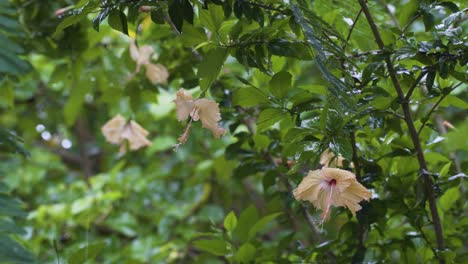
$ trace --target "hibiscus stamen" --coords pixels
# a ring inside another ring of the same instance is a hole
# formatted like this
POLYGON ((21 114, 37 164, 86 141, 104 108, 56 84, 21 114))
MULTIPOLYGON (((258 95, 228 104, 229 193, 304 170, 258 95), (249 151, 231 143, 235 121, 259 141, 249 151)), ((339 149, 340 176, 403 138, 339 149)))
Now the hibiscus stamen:
POLYGON ((333 179, 327 182, 329 186, 330 190, 329 189, 328 197, 326 205, 326 209, 323 215, 323 221, 327 218, 330 212, 330 208, 332 203, 332 199, 334 188, 336 185, 336 181, 337 180, 333 179))

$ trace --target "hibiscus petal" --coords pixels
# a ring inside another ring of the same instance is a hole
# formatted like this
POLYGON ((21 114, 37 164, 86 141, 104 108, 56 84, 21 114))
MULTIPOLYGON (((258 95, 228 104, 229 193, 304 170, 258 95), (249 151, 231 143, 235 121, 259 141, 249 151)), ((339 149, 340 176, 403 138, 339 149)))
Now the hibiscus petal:
POLYGON ((329 216, 331 206, 346 206, 353 214, 362 208, 359 204, 363 199, 367 200, 371 198, 371 193, 357 181, 353 173, 345 170, 333 168, 323 168, 319 170, 309 171, 308 175, 304 178, 297 188, 292 192, 297 200, 305 200, 310 202, 318 209, 323 210, 322 219, 324 220, 329 216))
POLYGON ((176 105, 176 109, 178 121, 180 121, 187 120, 191 112, 194 107, 194 101, 191 95, 187 93, 182 89, 180 89, 176 94, 176 98, 174 101, 176 105))
POLYGON ((130 123, 126 125, 122 133, 122 138, 128 140, 129 144, 130 150, 136 150, 143 147, 151 145, 151 141, 150 141, 145 137, 149 134, 147 130, 146 130, 137 123, 134 121, 130 121, 130 123))
POLYGON ((146 65, 150 63, 150 58, 154 51, 152 47, 147 45, 144 45, 140 47, 139 51, 139 55, 137 63, 141 65, 146 65))
POLYGON ((132 59, 137 63, 140 56, 138 48, 134 39, 131 39, 129 49, 130 55, 132 59))
POLYGON ((121 143, 122 139, 121 135, 123 130, 126 123, 126 120, 119 114, 118 114, 101 127, 101 130, 104 136, 108 142, 113 144, 117 144, 121 143))
POLYGON ((155 85, 159 83, 164 84, 166 84, 169 76, 169 74, 167 70, 163 65, 159 64, 154 64, 150 63, 146 65, 146 77, 155 85))
POLYGON ((214 101, 204 98, 195 101, 194 107, 198 110, 198 114, 201 121, 203 127, 209 129, 212 133, 215 138, 218 138, 226 133, 225 129, 218 126, 218 122, 222 119, 221 118, 220 112, 218 104, 214 101))

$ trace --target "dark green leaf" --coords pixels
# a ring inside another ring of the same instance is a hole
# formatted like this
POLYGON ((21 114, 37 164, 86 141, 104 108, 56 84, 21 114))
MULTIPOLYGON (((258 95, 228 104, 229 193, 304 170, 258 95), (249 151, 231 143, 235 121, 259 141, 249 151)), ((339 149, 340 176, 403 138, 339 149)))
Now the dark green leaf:
POLYGON ((189 0, 184 0, 183 3, 183 9, 184 19, 191 24, 193 24, 194 17, 194 13, 193 8, 189 0))
POLYGON ((183 16, 183 12, 180 12, 181 8, 183 8, 183 4, 184 3, 180 2, 184 0, 175 0, 169 7, 168 11, 170 19, 176 28, 179 32, 182 32, 183 22, 184 18, 183 16))
POLYGON ((311 60, 312 56, 309 49, 307 45, 301 42, 292 42, 282 39, 277 39, 268 43, 268 48, 271 54, 279 56, 292 57, 304 60, 311 60))
POLYGON ((113 10, 111 11, 108 18, 108 22, 109 24, 112 28, 125 34, 128 35, 128 31, 127 20, 126 16, 122 11, 113 9, 115 10, 113 10))
POLYGON ((151 11, 151 18, 154 23, 159 24, 164 24, 165 22, 163 9, 159 8, 158 9, 151 11))

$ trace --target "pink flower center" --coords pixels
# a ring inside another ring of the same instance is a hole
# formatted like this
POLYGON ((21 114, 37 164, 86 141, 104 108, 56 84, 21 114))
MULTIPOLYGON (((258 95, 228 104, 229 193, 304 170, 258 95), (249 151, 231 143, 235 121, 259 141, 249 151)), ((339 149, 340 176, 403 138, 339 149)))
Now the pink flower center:
POLYGON ((330 208, 332 203, 332 199, 334 190, 334 188, 336 185, 336 179, 332 179, 327 182, 330 188, 329 187, 328 194, 328 198, 327 200, 326 207, 325 211, 323 215, 322 222, 329 216, 330 212, 330 208))

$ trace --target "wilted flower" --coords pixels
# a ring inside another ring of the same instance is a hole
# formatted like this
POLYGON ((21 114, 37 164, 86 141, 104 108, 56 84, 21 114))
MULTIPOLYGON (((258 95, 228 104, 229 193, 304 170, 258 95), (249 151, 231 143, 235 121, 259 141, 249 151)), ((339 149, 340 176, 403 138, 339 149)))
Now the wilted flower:
POLYGON ((185 131, 182 136, 178 139, 181 144, 185 143, 188 137, 189 132, 192 121, 196 121, 200 120, 202 124, 202 127, 209 129, 212 133, 215 138, 218 138, 226 133, 225 129, 218 126, 218 123, 221 119, 220 111, 218 105, 215 101, 204 98, 194 100, 192 96, 184 91, 185 90, 181 89, 176 93, 176 99, 174 100, 176 107, 177 117, 179 121, 183 121, 188 119, 190 117, 191 119, 185 131))
POLYGON ((358 203, 364 199, 368 201, 371 197, 371 193, 357 181, 353 173, 345 170, 333 168, 323 168, 319 170, 309 171, 308 175, 304 178, 297 188, 292 192, 297 200, 302 200, 311 202, 315 207, 323 211, 321 216, 323 221, 329 217, 331 205, 347 207, 355 216, 355 212, 362 208, 358 203))
POLYGON ((131 151, 137 150, 140 148, 151 145, 151 142, 145 137, 150 133, 142 127, 139 124, 132 120, 128 122, 119 114, 107 122, 104 126, 102 126, 101 130, 107 141, 113 144, 120 144, 120 155, 124 155, 127 150, 127 142, 129 147, 131 151))
POLYGON ((159 64, 155 64, 151 63, 151 56, 154 52, 153 47, 146 45, 144 45, 139 48, 136 45, 135 40, 132 39, 130 43, 130 56, 137 64, 135 71, 130 77, 130 79, 134 77, 140 70, 142 65, 146 67, 146 77, 154 84, 162 83, 163 84, 167 83, 167 81, 169 74, 167 70, 163 65, 159 64))

